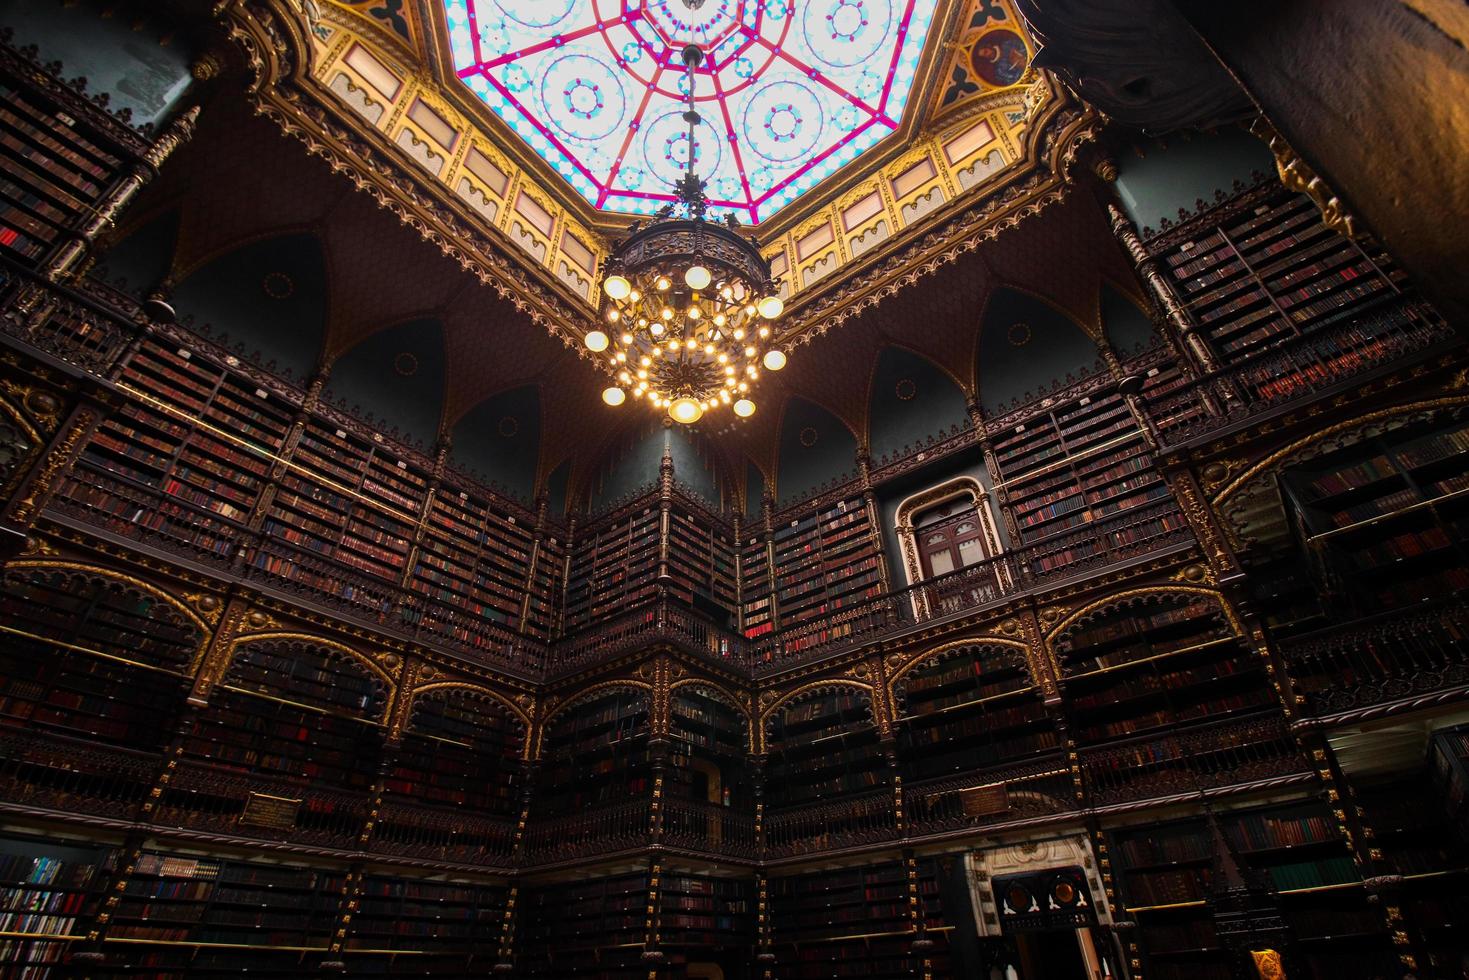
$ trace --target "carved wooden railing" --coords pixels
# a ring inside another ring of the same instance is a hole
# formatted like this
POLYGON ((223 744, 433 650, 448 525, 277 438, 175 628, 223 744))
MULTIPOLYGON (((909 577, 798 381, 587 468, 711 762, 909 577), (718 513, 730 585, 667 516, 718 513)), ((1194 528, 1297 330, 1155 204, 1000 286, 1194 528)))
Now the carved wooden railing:
POLYGON ((162 767, 161 755, 81 740, 50 732, 44 734, 9 730, 0 732, 0 799, 23 805, 128 820, 136 817, 162 767))
POLYGON ((368 793, 337 790, 309 780, 231 772, 202 763, 184 762, 179 766, 169 787, 164 791, 154 820, 155 824, 210 833, 284 841, 296 844, 347 849, 355 847, 371 808, 368 793), (301 801, 291 826, 267 826, 240 820, 252 793, 301 801))
POLYGON ((738 857, 755 858, 759 853, 753 813, 714 803, 692 800, 666 799, 662 802, 663 824, 663 843, 671 846, 738 857))
POLYGON ((608 805, 593 807, 581 813, 530 820, 523 839, 522 855, 524 861, 531 863, 574 858, 591 854, 644 846, 651 840, 650 822, 651 802, 650 798, 638 798, 608 805))
POLYGON ((720 628, 701 615, 665 599, 657 599, 590 627, 554 644, 548 655, 550 673, 559 674, 604 661, 621 654, 643 650, 660 643, 671 644, 714 662, 739 669, 749 666, 746 641, 736 634, 720 628))
POLYGON ((1176 447, 1295 403, 1303 403, 1349 388, 1347 383, 1460 341, 1456 333, 1428 303, 1407 294, 1392 294, 1312 329, 1311 333, 1248 356, 1210 375, 1166 394, 1167 403, 1154 406, 1150 414, 1164 444, 1176 447), (1222 407, 1217 414, 1179 409, 1178 403, 1189 398, 1212 401, 1222 407))
POLYGON ((914 836, 976 827, 1030 818, 1068 813, 1077 809, 1072 771, 1063 753, 1056 753, 1021 763, 976 770, 962 775, 903 785, 906 809, 914 836), (989 788, 998 802, 993 809, 975 812, 965 805, 963 793, 982 787, 989 788))
POLYGON ((7 335, 45 354, 92 374, 105 377, 124 349, 141 330, 125 313, 97 302, 79 292, 32 279, 29 272, 15 267, 6 260, 0 262, 0 327, 7 335))
POLYGON ((1215 722, 1150 737, 1140 737, 1080 751, 1080 764, 1091 805, 1100 806, 1199 792, 1207 789, 1276 778, 1310 771, 1280 712, 1215 722))
POLYGON ((1281 642, 1281 649, 1296 692, 1305 698, 1305 708, 1312 714, 1325 715, 1438 694, 1448 695, 1469 686, 1469 602, 1459 596, 1430 606, 1389 612, 1362 621, 1340 624, 1281 642))
POLYGON ((860 796, 844 797, 840 801, 818 806, 773 812, 765 818, 766 853, 768 857, 783 857, 892 840, 899 836, 893 790, 889 788, 860 796))
POLYGON ((513 849, 516 821, 511 818, 437 809, 416 804, 387 801, 381 806, 368 849, 375 853, 473 865, 507 866, 513 849))

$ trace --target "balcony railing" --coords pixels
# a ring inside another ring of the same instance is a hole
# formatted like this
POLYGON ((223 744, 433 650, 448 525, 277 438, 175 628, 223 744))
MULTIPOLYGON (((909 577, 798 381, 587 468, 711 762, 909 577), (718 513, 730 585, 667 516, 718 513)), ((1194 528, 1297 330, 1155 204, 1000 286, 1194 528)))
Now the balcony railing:
POLYGON ((1323 715, 1411 699, 1419 695, 1469 686, 1469 602, 1456 598, 1423 608, 1413 608, 1381 614, 1370 619, 1331 627, 1282 642, 1282 653, 1297 692, 1305 697, 1308 712, 1323 715))
POLYGON ((1274 713, 1210 723, 1151 737, 1140 737, 1080 751, 1080 765, 1091 803, 1098 806, 1200 792, 1204 790, 1308 771, 1307 765, 1289 731, 1283 715, 1274 713))
POLYGON ((714 803, 690 800, 666 799, 662 802, 663 822, 663 842, 669 846, 746 858, 758 857, 759 851, 752 813, 714 803))
POLYGON ((582 812, 560 816, 534 819, 529 822, 523 840, 523 859, 529 863, 569 859, 595 854, 645 846, 651 841, 651 799, 639 798, 619 803, 595 807, 582 812))
POLYGON ((771 813, 765 820, 766 853, 771 857, 783 857, 892 840, 899 836, 893 790, 887 789, 818 806, 771 813))
POLYGON ((1063 754, 1055 753, 1033 761, 973 771, 964 775, 904 785, 906 809, 915 835, 955 831, 1030 818, 1063 814, 1077 810, 1072 772, 1063 754), (1003 803, 990 810, 975 812, 965 805, 965 792, 981 787, 993 789, 1003 803))
POLYGON ((368 848, 375 853, 473 865, 502 866, 508 864, 513 849, 516 821, 510 818, 435 809, 414 803, 385 802, 382 806, 368 848))
POLYGON ((1307 401, 1341 389, 1349 382, 1458 341, 1458 335, 1426 302, 1408 295, 1395 294, 1345 313, 1310 333, 1263 350, 1191 384, 1174 389, 1150 406, 1153 423, 1165 445, 1178 446, 1277 410, 1288 404, 1307 401), (1198 405, 1207 400, 1222 408, 1216 415, 1198 410, 1198 405))
POLYGON ((72 810, 120 820, 134 820, 163 766, 161 755, 75 739, 52 732, 42 734, 8 730, 0 734, 0 799, 24 805, 59 810, 72 810))

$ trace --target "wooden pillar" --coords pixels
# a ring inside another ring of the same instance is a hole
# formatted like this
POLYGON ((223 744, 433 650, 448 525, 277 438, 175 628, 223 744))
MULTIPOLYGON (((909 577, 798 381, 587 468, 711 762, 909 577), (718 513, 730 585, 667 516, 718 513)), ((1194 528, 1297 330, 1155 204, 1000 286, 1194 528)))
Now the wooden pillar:
POLYGON ((84 396, 56 430, 0 511, 0 560, 10 559, 21 551, 28 532, 54 495, 59 478, 71 469, 85 446, 112 409, 102 400, 84 396))
POLYGON ((871 477, 871 457, 866 447, 859 447, 856 460, 861 482, 863 501, 868 521, 870 547, 876 558, 881 593, 893 592, 893 585, 882 534, 880 515, 871 477))

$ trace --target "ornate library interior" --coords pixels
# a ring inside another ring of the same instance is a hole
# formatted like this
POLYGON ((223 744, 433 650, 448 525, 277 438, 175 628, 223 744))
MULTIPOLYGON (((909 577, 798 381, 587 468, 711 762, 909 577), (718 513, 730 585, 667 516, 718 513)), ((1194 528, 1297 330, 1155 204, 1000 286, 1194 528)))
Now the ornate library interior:
POLYGON ((0 977, 21 980, 396 977, 597 980, 1453 980, 1469 977, 1469 77, 1469 18, 1456 0, 0 0, 0 977))

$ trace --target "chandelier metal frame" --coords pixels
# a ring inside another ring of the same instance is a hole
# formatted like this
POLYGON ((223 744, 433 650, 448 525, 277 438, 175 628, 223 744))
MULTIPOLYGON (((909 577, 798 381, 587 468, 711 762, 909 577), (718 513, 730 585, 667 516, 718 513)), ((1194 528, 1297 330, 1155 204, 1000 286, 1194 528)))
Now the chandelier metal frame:
POLYGON ((697 174, 696 128, 702 118, 695 107, 695 70, 704 58, 698 46, 689 44, 682 51, 687 91, 687 170, 675 186, 676 200, 665 206, 648 226, 632 223, 628 238, 616 242, 602 269, 600 327, 585 334, 585 343, 617 383, 603 390, 603 401, 616 407, 632 397, 665 411, 675 421, 691 425, 708 412, 727 406, 740 418, 755 413, 752 390, 762 370, 779 371, 787 361, 779 342, 777 322, 784 305, 757 241, 740 234, 732 215, 723 222, 708 222, 705 183, 697 174))

